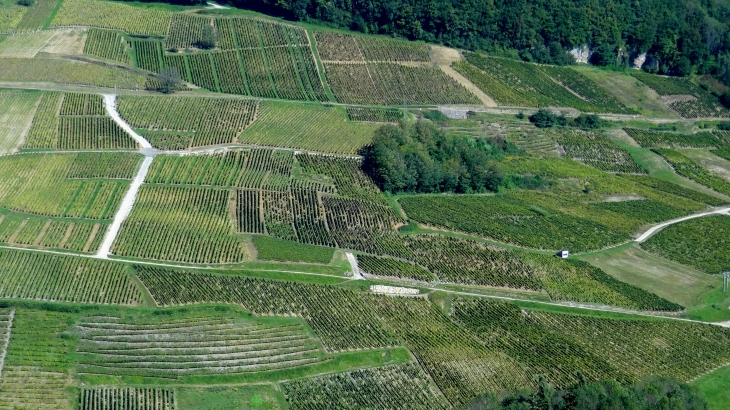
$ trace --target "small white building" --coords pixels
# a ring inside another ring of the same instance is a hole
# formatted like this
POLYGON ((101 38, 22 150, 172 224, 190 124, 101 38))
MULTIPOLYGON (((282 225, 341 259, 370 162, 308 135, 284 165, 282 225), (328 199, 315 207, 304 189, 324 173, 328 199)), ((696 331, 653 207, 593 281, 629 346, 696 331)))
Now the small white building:
POLYGON ((569 250, 562 250, 558 252, 557 255, 558 256, 564 259, 568 259, 569 255, 569 250))

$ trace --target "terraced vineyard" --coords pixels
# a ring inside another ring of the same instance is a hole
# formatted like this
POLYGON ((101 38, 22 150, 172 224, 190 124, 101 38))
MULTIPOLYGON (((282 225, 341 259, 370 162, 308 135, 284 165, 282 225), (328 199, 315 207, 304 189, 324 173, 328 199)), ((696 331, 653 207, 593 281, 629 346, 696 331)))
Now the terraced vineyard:
POLYGON ((175 67, 183 80, 212 91, 260 97, 310 101, 329 101, 306 30, 297 27, 256 19, 238 17, 232 18, 214 18, 188 14, 172 14, 168 32, 164 42, 155 39, 132 41, 137 67, 157 74, 164 67, 175 67), (218 28, 218 49, 209 52, 179 53, 180 49, 190 50, 200 48, 205 26, 218 28))
POLYGON ((294 323, 276 326, 254 323, 238 322, 230 318, 214 317, 198 317, 161 322, 152 317, 131 322, 113 318, 90 318, 76 326, 80 338, 77 346, 79 373, 172 378, 268 371, 303 366, 321 361, 318 347, 306 334, 303 325, 294 323), (177 355, 167 356, 159 352, 176 351, 177 355))
POLYGON ((327 81, 336 100, 342 103, 380 105, 401 105, 405 100, 410 104, 479 104, 478 99, 465 88, 439 69, 427 63, 430 59, 428 46, 398 41, 350 36, 332 33, 315 32, 314 35, 323 64, 327 81))
POLYGON ((162 97, 149 97, 123 96, 118 99, 118 109, 121 116, 135 128, 171 132, 190 132, 193 136, 192 146, 200 146, 231 143, 248 127, 255 118, 258 108, 258 101, 246 99, 162 97))
MULTIPOLYGON (((72 60, 33 58, 0 58, 0 81, 17 82, 51 82, 59 84, 90 86, 112 88, 116 86, 121 89, 136 89, 143 88, 147 77, 134 73, 122 70, 118 70, 104 66, 72 60)), ((93 4, 113 4, 106 2, 100 1, 93 4)), ((78 3, 86 4, 84 0, 78 3)))
POLYGON ((452 66, 501 105, 523 107, 544 107, 549 106, 572 107, 582 111, 597 112, 630 113, 631 111, 599 86, 578 72, 569 68, 542 66, 501 58, 487 57, 474 53, 465 54, 466 61, 458 61, 452 66))
POLYGON ((249 252, 233 234, 233 228, 229 220, 229 191, 198 188, 176 187, 143 186, 139 192, 135 206, 129 216, 124 222, 112 249, 115 255, 196 263, 224 263, 239 262, 250 259, 249 252))
MULTIPOLYGON (((730 364, 730 329, 695 322, 730 320, 717 275, 728 266, 727 215, 701 217, 664 227, 639 245, 632 239, 652 225, 724 205, 730 190, 724 158, 730 158, 730 134, 714 118, 730 116, 718 99, 693 82, 709 83, 709 77, 682 79, 621 71, 527 63, 506 57, 511 47, 455 25, 465 49, 503 49, 499 57, 401 39, 409 37, 447 44, 459 43, 416 23, 425 17, 408 8, 376 10, 385 22, 393 12, 404 17, 393 24, 374 24, 333 4, 267 4, 289 20, 203 5, 184 6, 90 0, 39 0, 29 6, 0 2, 0 79, 0 97, 0 410, 424 409, 491 408, 489 393, 518 407, 551 407, 536 402, 558 389, 600 381, 608 393, 653 375, 722 386, 720 366, 730 364), (573 120, 540 129, 526 119, 536 108, 606 114, 595 131, 573 120), (368 35, 351 35, 336 26, 347 19, 368 35), (330 28, 311 26, 314 7, 330 28), (394 185, 413 187, 418 193, 380 191, 394 185), (676 118, 671 110, 688 120, 665 132, 676 118), (529 390, 547 393, 527 405, 529 390), (183 81, 166 90, 168 73, 183 81), (606 119, 620 122, 626 133, 613 129, 606 119), (555 257, 554 251, 568 249, 570 258, 555 257), (113 92, 117 107, 106 106, 113 92)), ((561 57, 537 42, 530 52, 535 60, 561 57)), ((527 38, 531 27, 518 22, 513 34, 527 38)), ((676 407, 686 389, 680 385, 667 406, 676 407)), ((551 404, 560 407, 574 396, 559 394, 551 404)), ((642 398, 664 393, 642 391, 642 398)), ((664 379, 650 386, 670 386, 664 379)))
POLYGON ((379 123, 396 123, 404 118, 405 114, 398 110, 392 109, 357 107, 345 107, 349 118, 352 121, 372 122, 379 123))
POLYGON ((136 142, 119 127, 106 113, 101 95, 95 94, 67 93, 44 93, 35 114, 23 147, 27 149, 93 150, 106 149, 127 149, 132 150, 137 148, 136 142))
POLYGON ((92 29, 89 32, 84 48, 84 53, 90 55, 119 62, 128 65, 131 61, 127 44, 123 37, 117 32, 105 30, 92 29))
POLYGON ((0 124, 0 154, 3 155, 16 152, 23 143, 27 127, 30 123, 33 117, 35 106, 41 96, 37 93, 33 92, 0 91, 0 113, 2 113, 2 121, 0 124))
POLYGON ((147 10, 118 3, 113 3, 101 1, 69 0, 62 3, 59 11, 51 23, 51 27, 72 26, 88 26, 126 31, 130 34, 166 36, 173 13, 157 9, 147 10))
POLYGON ((623 177, 663 192, 690 199, 699 202, 714 206, 722 205, 727 202, 720 198, 702 193, 656 178, 648 176, 639 176, 627 175, 623 177))
POLYGON ((158 304, 163 306, 196 303, 230 303, 239 304, 256 313, 282 315, 292 314, 301 315, 314 330, 328 350, 336 351, 353 348, 372 348, 388 346, 394 343, 392 337, 378 325, 374 312, 366 305, 358 294, 348 290, 331 286, 309 285, 287 282, 271 281, 238 276, 203 274, 175 271, 140 266, 135 268, 139 276, 158 304), (261 298, 261 294, 267 294, 268 298, 261 298))
POLYGON ((700 184, 707 186, 718 192, 728 195, 730 195, 730 183, 724 179, 711 173, 706 169, 677 151, 670 149, 658 149, 652 149, 666 160, 667 160, 677 173, 695 181, 700 184))
POLYGON ((351 104, 392 105, 403 104, 404 100, 409 104, 421 105, 428 104, 479 104, 478 99, 465 88, 439 69, 429 65, 419 65, 413 66, 387 62, 370 62, 363 64, 354 64, 335 62, 324 62, 324 68, 328 83, 334 95, 338 102, 351 104))
POLYGON ((604 202, 595 204, 596 207, 618 213, 629 217, 638 219, 644 222, 650 222, 654 223, 678 218, 687 214, 687 211, 659 202, 645 199, 643 200, 635 200, 615 202, 604 202))
POLYGON ((309 106, 305 107, 291 103, 261 101, 255 121, 238 138, 238 142, 248 144, 292 148, 331 153, 346 154, 354 154, 361 148, 369 143, 376 128, 374 125, 353 123, 349 121, 341 108, 322 106, 309 106))
POLYGON ((387 276, 397 277, 403 279, 410 279, 424 281, 431 281, 435 278, 428 270, 414 264, 395 259, 385 258, 369 255, 358 255, 357 259, 360 270, 364 272, 379 276, 387 276))
POLYGON ((545 209, 505 197, 467 197, 403 197, 399 202, 411 219, 427 224, 488 237, 496 240, 527 247, 555 250, 564 248, 581 251, 601 248, 628 239, 625 234, 592 221, 565 214, 557 210, 545 209), (464 209, 471 210, 467 214, 464 209))
POLYGON ((29 130, 24 143, 24 148, 41 148, 52 147, 56 145, 58 130, 58 120, 57 115, 60 109, 60 105, 62 101, 63 94, 58 92, 47 92, 42 95, 35 113, 29 130))
POLYGON ((608 172, 632 173, 641 174, 646 172, 640 165, 636 163, 628 151, 612 142, 603 134, 599 132, 586 132, 557 130, 550 132, 551 137, 555 139, 563 148, 567 155, 578 161, 594 167, 600 170, 608 172))
POLYGON ((463 405, 468 399, 484 391, 496 392, 516 386, 527 386, 531 384, 528 374, 513 359, 506 357, 495 350, 489 349, 477 342, 467 333, 442 314, 436 306, 423 299, 415 298, 377 297, 371 296, 366 299, 377 313, 386 329, 401 338, 453 406, 463 405))
POLYGON ((66 249, 82 252, 94 252, 100 244, 106 229, 106 224, 102 220, 110 219, 118 207, 133 175, 141 159, 139 155, 128 153, 80 153, 76 154, 28 154, 6 157, 0 161, 0 167, 3 171, 4 189, 0 195, 0 206, 19 213, 0 216, 0 241, 16 244, 66 249))
POLYGON ((710 132, 701 132, 693 134, 681 134, 629 128, 623 130, 643 147, 656 148, 715 148, 720 146, 722 142, 710 132))

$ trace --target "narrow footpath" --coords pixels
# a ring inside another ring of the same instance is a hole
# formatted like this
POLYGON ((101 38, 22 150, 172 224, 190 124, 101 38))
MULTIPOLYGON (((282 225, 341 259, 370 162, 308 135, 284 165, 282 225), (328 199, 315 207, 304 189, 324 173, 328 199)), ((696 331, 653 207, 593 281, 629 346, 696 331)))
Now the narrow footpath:
POLYGON ((353 275, 353 279, 358 280, 363 280, 364 278, 360 272, 357 260, 355 256, 350 252, 346 252, 346 256, 349 263, 351 267, 353 275))

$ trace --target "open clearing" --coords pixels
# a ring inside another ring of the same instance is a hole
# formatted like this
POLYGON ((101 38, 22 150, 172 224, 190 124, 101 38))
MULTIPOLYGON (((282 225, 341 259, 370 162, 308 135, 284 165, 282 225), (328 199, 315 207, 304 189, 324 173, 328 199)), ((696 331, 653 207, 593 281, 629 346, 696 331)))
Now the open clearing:
POLYGON ((76 29, 62 29, 4 36, 0 42, 0 57, 31 58, 35 57, 42 53, 68 55, 79 55, 83 53, 83 49, 86 38, 86 30, 78 28, 76 29))
POLYGON ((710 150, 700 149, 684 149, 679 151, 694 161, 700 164, 714 174, 730 182, 730 161, 715 155, 710 150))
POLYGON ((0 155, 8 154, 16 151, 23 145, 25 137, 30 129, 35 112, 39 96, 37 93, 0 92, 0 155))
POLYGON ((701 303, 704 295, 720 286, 721 278, 709 275, 703 272, 657 256, 643 250, 637 245, 630 246, 580 258, 600 268, 607 273, 617 279, 645 289, 649 289, 659 295, 669 300, 684 306, 691 306, 701 303))

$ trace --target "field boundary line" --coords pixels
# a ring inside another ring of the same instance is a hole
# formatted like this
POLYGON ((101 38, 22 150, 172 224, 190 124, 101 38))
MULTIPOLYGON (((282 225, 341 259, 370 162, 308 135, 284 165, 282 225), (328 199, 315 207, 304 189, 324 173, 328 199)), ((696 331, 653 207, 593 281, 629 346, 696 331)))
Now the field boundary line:
POLYGON ((708 322, 691 319, 669 316, 665 316, 614 307, 589 306, 574 302, 551 302, 521 299, 507 296, 490 295, 451 290, 431 287, 427 287, 432 291, 439 291, 456 295, 462 295, 483 298, 522 302, 526 302, 551 306, 586 310, 606 312, 645 317, 649 318, 671 320, 688 322, 709 325, 724 327, 730 327, 729 322, 708 322))
MULTIPOLYGON (((681 321, 725 327, 730 327, 730 321, 724 322, 708 322, 670 316, 665 316, 615 307, 590 306, 573 302, 550 302, 522 299, 514 297, 483 294, 452 290, 434 287, 424 287, 430 291, 438 291, 451 294, 509 301, 525 302, 543 305, 584 310, 598 311, 629 315, 640 316, 649 318, 681 321)), ((105 258, 112 262, 157 266, 169 268, 217 271, 223 271, 221 274, 226 275, 223 269, 219 267, 178 265, 148 261, 139 261, 120 258, 105 258)), ((0 249, 7 249, 71 256, 94 259, 101 258, 96 255, 74 253, 0 245, 0 249)), ((260 272, 270 272, 287 273, 334 278, 349 279, 346 277, 310 272, 270 269, 242 268, 243 271, 260 272)))
MULTIPOLYGON (((171 263, 125 259, 124 257, 104 258, 97 255, 99 254, 86 254, 58 251, 45 249, 29 248, 17 246, 0 245, 0 249, 6 249, 50 254, 93 259, 106 259, 112 262, 155 266, 178 269, 219 271, 226 275, 226 266, 209 266, 183 265, 171 263)), ((276 269, 272 269, 250 268, 245 267, 237 269, 242 271, 259 272, 289 273, 294 274, 317 276, 347 280, 353 279, 345 276, 341 276, 312 272, 299 271, 276 269)))

